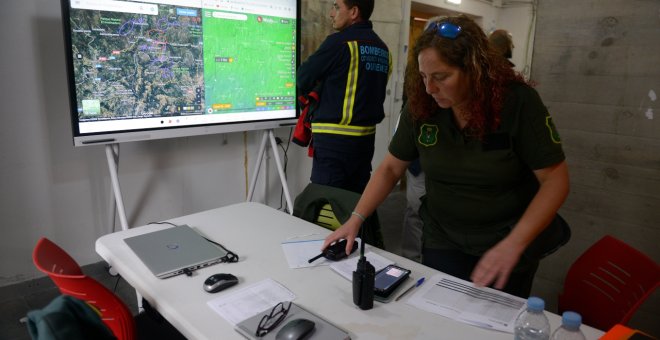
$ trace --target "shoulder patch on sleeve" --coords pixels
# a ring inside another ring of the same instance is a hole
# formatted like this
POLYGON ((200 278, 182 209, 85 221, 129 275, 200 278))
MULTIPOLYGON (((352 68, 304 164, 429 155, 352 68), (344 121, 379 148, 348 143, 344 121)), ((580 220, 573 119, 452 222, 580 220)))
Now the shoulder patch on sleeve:
POLYGON ((546 125, 549 129, 550 137, 553 143, 557 144, 561 144, 561 141, 559 133, 557 131, 554 123, 551 116, 546 116, 546 125))

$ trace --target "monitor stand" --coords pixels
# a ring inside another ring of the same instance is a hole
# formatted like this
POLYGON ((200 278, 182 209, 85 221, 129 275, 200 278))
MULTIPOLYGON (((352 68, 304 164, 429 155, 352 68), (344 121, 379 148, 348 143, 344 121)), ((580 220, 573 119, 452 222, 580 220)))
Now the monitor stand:
POLYGON ((107 144, 105 148, 113 190, 114 196, 112 211, 112 226, 114 232, 114 225, 115 209, 119 217, 122 230, 128 230, 129 228, 127 220, 122 196, 118 178, 119 145, 115 143, 116 144, 107 144))
POLYGON ((257 159, 248 191, 247 202, 252 201, 253 195, 263 158, 265 154, 267 141, 269 141, 272 149, 280 179, 287 203, 287 209, 289 214, 293 214, 293 206, 289 191, 287 182, 277 148, 277 144, 274 136, 273 129, 268 129, 264 131, 257 159))
MULTIPOLYGON (((105 148, 114 195, 114 200, 111 200, 113 206, 110 210, 112 213, 110 218, 111 220, 111 225, 114 232, 115 218, 115 211, 119 217, 122 230, 128 230, 129 228, 125 212, 124 205, 118 178, 119 145, 120 144, 115 143, 113 144, 107 144, 105 148)), ((144 312, 141 295, 136 289, 136 294, 138 313, 144 312)), ((108 269, 109 273, 114 276, 118 274, 111 266, 108 269)))

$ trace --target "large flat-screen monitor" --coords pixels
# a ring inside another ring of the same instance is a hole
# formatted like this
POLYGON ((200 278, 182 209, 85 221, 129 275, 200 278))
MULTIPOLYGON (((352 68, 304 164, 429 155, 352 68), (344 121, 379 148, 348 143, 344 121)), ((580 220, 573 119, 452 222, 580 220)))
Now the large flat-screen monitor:
POLYGON ((296 84, 296 69, 299 62, 300 0, 143 0, 133 1, 89 0, 61 0, 67 61, 72 126, 74 145, 78 146, 272 128, 295 124, 297 115, 296 84))

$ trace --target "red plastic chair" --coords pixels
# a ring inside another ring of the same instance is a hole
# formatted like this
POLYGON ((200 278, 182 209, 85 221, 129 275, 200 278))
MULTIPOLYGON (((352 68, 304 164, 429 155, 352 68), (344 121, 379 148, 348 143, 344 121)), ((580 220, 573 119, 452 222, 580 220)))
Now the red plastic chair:
POLYGON ((98 310, 104 323, 108 326, 116 337, 120 340, 134 340, 136 335, 135 321, 131 312, 120 298, 96 280, 85 275, 75 260, 67 253, 54 243, 46 238, 41 238, 33 251, 33 261, 37 268, 48 275, 58 287, 61 293, 69 295, 85 301, 98 310))
POLYGON ((568 272, 564 284, 563 293, 559 295, 558 305, 560 313, 569 310, 575 311, 581 314, 583 323, 602 330, 607 330, 618 324, 626 324, 640 306, 654 291, 660 284, 660 266, 649 257, 612 236, 607 235, 589 248, 573 263, 568 272))

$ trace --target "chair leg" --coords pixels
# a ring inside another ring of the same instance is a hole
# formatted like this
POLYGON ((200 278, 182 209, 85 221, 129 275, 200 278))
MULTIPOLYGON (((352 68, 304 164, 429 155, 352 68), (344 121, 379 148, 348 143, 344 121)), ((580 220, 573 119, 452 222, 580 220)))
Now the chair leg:
POLYGON ((143 312, 144 312, 143 303, 143 299, 140 293, 136 290, 137 305, 138 313, 139 314, 143 312))

